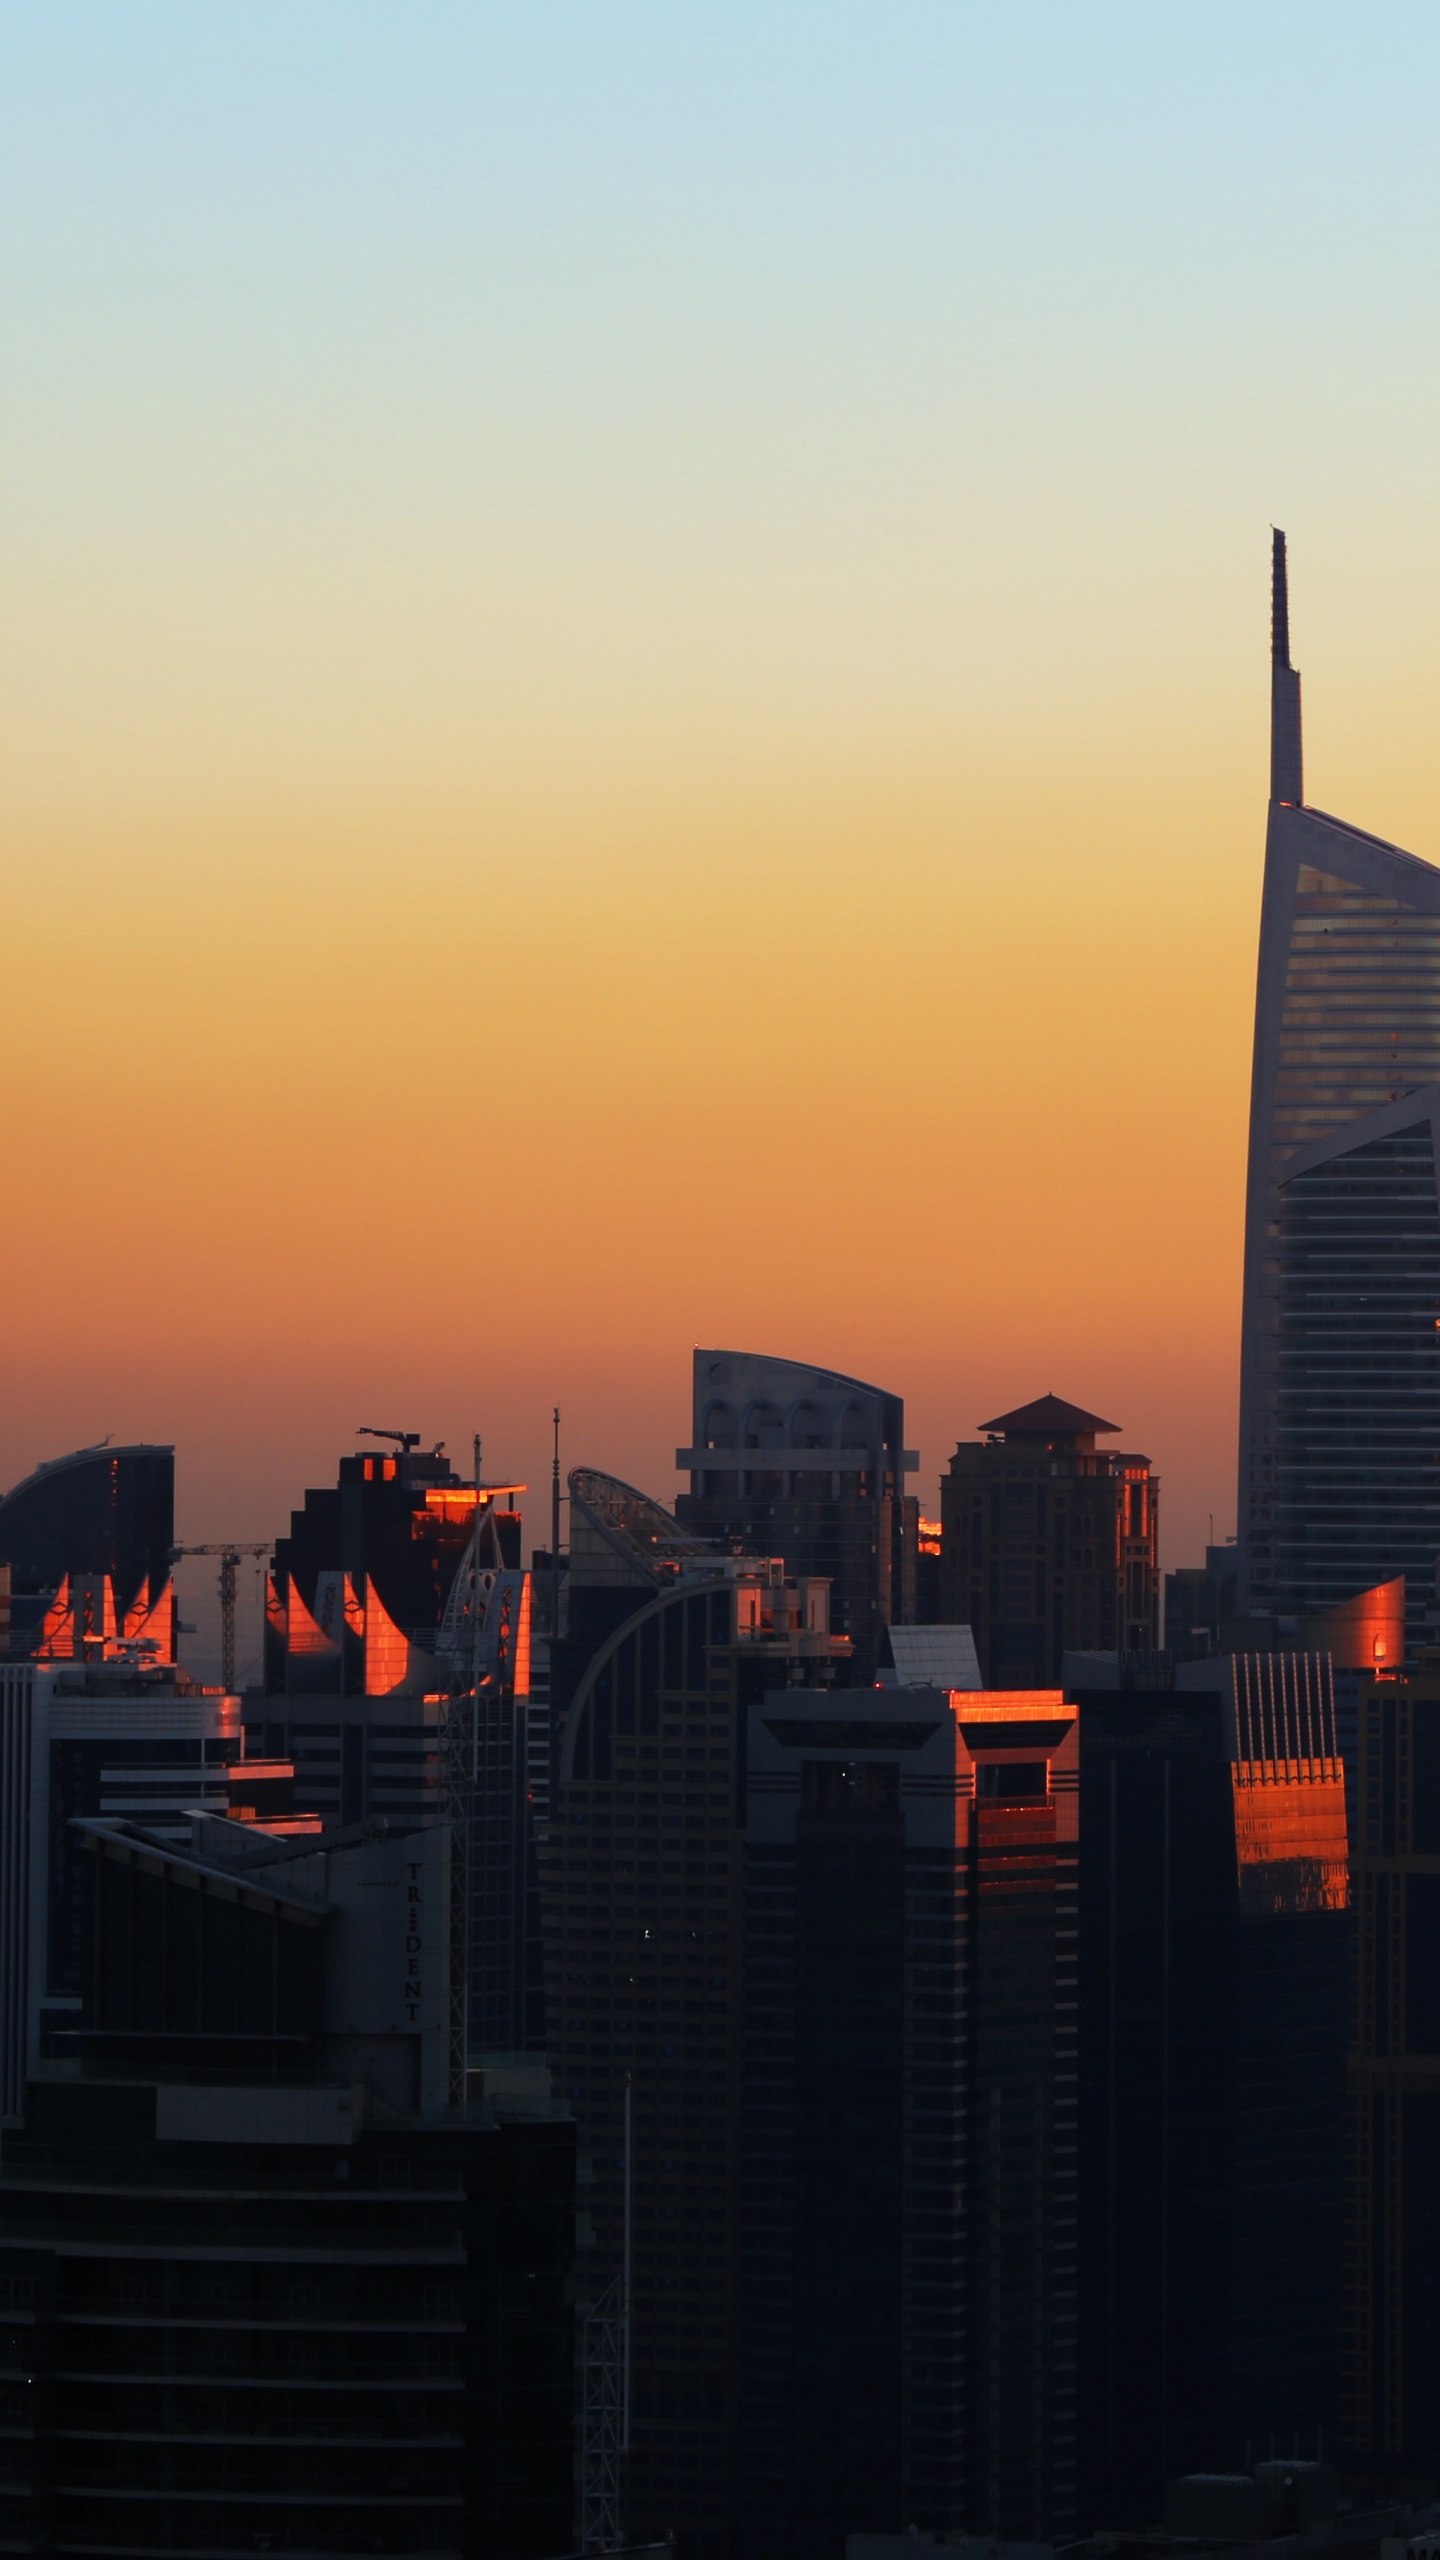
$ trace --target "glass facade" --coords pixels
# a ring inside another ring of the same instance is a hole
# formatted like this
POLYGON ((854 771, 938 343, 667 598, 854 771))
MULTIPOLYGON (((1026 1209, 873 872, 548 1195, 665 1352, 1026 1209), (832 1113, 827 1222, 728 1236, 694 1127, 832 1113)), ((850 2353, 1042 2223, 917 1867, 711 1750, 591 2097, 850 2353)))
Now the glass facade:
MULTIPOLYGON (((1294 1273, 1293 1238, 1280 1193, 1297 1155, 1440 1080, 1440 872, 1392 846, 1308 808, 1272 803, 1266 858, 1253 1071, 1242 1347, 1241 1453, 1238 1530, 1241 1611, 1273 1612, 1292 1606, 1295 1478, 1290 1472, 1286 1529, 1280 1523, 1282 1372, 1294 1377, 1286 1335, 1294 1273)), ((1326 1598, 1352 1597, 1353 1586, 1326 1588, 1326 1598)))
POLYGON ((1379 895, 1302 862, 1295 892, 1281 1021, 1271 1134, 1271 1178, 1279 1182, 1292 1152, 1440 1077, 1440 912, 1419 912, 1396 895, 1379 895))
POLYGON ((1278 1608, 1305 1614, 1342 1602, 1358 1591, 1404 1572, 1413 1625, 1430 1603, 1440 1545, 1440 1211, 1431 1120, 1427 1116, 1404 1128, 1370 1138, 1298 1173, 1280 1191, 1275 1597, 1278 1608))
POLYGON ((699 1349, 694 1352, 692 1446, 676 1452, 676 1464, 691 1469, 690 1491, 677 1500, 676 1517, 692 1536, 740 1544, 749 1553, 782 1557, 790 1575, 825 1577, 831 1584, 831 1625, 851 1639, 860 1676, 872 1677, 886 1624, 910 1622, 915 1614, 915 1540, 918 1505, 904 1496, 904 1477, 916 1467, 915 1453, 905 1451, 903 1400, 861 1381, 774 1356, 699 1349))
POLYGON ((972 2531, 1045 2544, 1073 2534, 1076 2508, 1076 2183, 1078 1738, 1075 1713, 1059 1690, 982 1692, 855 1690, 824 1705, 773 1695, 751 1714, 747 1754, 744 2125, 742 2139, 742 2547, 748 2560, 836 2560, 851 2533, 972 2531))
MULTIPOLYGON (((548 2034, 557 2087, 577 2117, 585 2213, 578 2281, 583 2301, 599 2298, 622 2270, 625 2223, 625 2111, 630 2090, 632 2140, 631 2433, 625 2492, 627 2530, 641 2541, 673 2529, 692 2560, 718 2560, 734 2546, 734 2428, 738 2382, 736 2263, 741 2025, 741 1863, 746 1709, 780 1680, 829 1681, 833 1661, 803 1656, 801 1639, 747 1624, 757 1586, 743 1581, 680 1589, 645 1604, 595 1652, 570 1707, 541 1865, 548 2034)), ((766 1586, 773 1614, 786 1586, 766 1586)))

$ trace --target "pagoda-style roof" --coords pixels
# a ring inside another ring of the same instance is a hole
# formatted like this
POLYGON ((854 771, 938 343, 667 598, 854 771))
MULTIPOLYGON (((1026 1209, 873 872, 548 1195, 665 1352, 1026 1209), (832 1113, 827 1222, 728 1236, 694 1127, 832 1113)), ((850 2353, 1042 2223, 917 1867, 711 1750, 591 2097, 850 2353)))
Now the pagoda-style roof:
POLYGON ((984 1432, 1020 1436, 1049 1438, 1118 1432, 1122 1427, 1057 1397, 1051 1392, 1028 1404, 977 1426, 984 1432))

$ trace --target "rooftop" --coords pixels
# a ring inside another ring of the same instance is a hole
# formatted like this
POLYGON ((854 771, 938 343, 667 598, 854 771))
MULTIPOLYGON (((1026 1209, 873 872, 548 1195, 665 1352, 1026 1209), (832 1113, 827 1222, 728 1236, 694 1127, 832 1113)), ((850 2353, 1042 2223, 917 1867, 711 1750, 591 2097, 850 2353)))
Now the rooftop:
POLYGON ((1057 1397, 1051 1392, 1028 1404, 976 1426, 983 1431, 1016 1436, 1053 1437, 1117 1433, 1122 1427, 1057 1397))

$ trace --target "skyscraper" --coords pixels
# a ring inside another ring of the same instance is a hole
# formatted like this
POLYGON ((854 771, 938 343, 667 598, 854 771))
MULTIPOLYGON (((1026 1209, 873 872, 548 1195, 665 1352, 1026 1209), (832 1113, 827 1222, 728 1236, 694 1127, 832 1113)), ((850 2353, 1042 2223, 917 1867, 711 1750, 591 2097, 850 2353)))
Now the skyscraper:
POLYGON ((1159 2516, 1165 2481, 1187 2471, 1234 2470, 1254 2452, 1334 2449, 1338 2389, 1347 1971, 1352 1928, 1346 1902, 1347 1822, 1329 1656, 1315 1652, 1232 1656, 1181 1665, 1177 1689, 1077 1690, 1080 1738, 1080 2416, 1082 2525, 1141 2526, 1159 2516))
POLYGON ((909 1687, 770 1694, 749 1711, 746 1836, 742 2495, 746 2560, 840 2560, 848 2532, 973 2531, 1045 2543, 1074 2533, 1076 2480, 1076 1880, 1079 1721, 1060 1690, 1000 1693, 909 1687))
POLYGON ((583 2305, 602 2303, 621 2282, 631 2236, 631 2416, 625 2523, 641 2537, 675 2526, 683 2552, 717 2560, 734 2546, 734 2415, 739 2381, 736 2280, 746 1716, 750 1705, 783 1683, 828 1685, 850 1650, 828 1634, 825 1583, 791 1583, 767 1560, 714 1554, 688 1540, 658 1503, 589 1469, 572 1474, 572 1624, 596 1601, 595 1632, 578 1678, 571 1661, 547 1838, 541 1851, 549 2043, 560 2092, 574 2108, 585 2177, 578 2281, 583 2305), (627 2133, 634 2186, 627 2206, 627 2133))
POLYGON ((1148 1652, 1158 1645, 1158 1484, 1147 1457, 1137 1453, 1097 1452, 1095 1440, 1119 1427, 1049 1393, 983 1425, 985 1443, 960 1442, 941 1486, 943 1532, 940 1587, 945 1621, 971 1627, 989 1686, 1021 1688, 1061 1680, 1066 1650, 1148 1652))
POLYGON ((766 1355, 697 1348, 694 1354, 692 1445, 676 1451, 676 1465, 691 1470, 691 1490, 677 1500, 676 1515, 685 1529, 707 1539, 730 1540, 751 1554, 782 1556, 791 1575, 829 1579, 833 1628, 851 1639, 860 1676, 873 1671, 883 1625, 912 1619, 918 1503, 904 1495, 904 1478, 918 1467, 917 1454, 905 1450, 903 1400, 861 1381, 804 1363, 766 1355))
POLYGON ((1277 1608, 1303 1616, 1349 1601, 1364 1588, 1404 1575, 1411 1640, 1423 1629, 1440 1549, 1440 1194, 1437 1190, 1440 1088, 1431 1084, 1297 1150, 1279 1187, 1279 1374, 1273 1474, 1274 1590, 1277 1608))
POLYGON ((131 1815, 161 1839, 188 1835, 190 1809, 226 1810, 240 1753, 239 1700, 216 1690, 202 1690, 176 1665, 95 1661, 0 1664, 0 2124, 17 2121, 26 2070, 56 2050, 56 2039, 75 2024, 93 1915, 88 1895, 94 1874, 76 1826, 85 1817, 131 1815))
POLYGON ((177 1841, 123 1816, 80 1824, 93 1914, 64 2058, 27 2076, 22 2125, 6 2131, 0 2181, 6 2409, 0 2528, 9 2549, 228 2554, 272 2552, 546 2560, 570 2544, 570 2296, 575 2129, 535 2071, 525 2094, 455 2073, 451 1830, 435 1824, 287 1843, 200 1813, 177 1841))
MULTIPOLYGON (((1283 1186, 1325 1141, 1440 1080, 1440 871, 1381 839, 1304 804, 1299 674, 1291 667, 1285 535, 1277 531, 1273 547, 1271 786, 1259 952, 1250 1127, 1243 1309, 1238 1537, 1242 1608, 1257 1612, 1322 1605, 1344 1596, 1328 1571, 1311 1597, 1297 1515, 1311 1499, 1296 1465, 1299 1443, 1332 1426, 1351 1433, 1356 1417, 1325 1408, 1335 1382, 1311 1372, 1288 1376, 1295 1283, 1282 1275, 1283 1186)), ((1352 1489, 1377 1523, 1391 1484, 1408 1475, 1435 1444, 1430 1372, 1440 1360, 1433 1320, 1428 1362, 1417 1354, 1407 1379, 1390 1367, 1361 1418, 1368 1487, 1352 1489)), ((1401 1568, 1399 1554, 1367 1559, 1356 1564, 1356 1588, 1401 1568)), ((1389 1268, 1387 1236, 1371 1226, 1371 1255, 1389 1268)), ((1367 1224, 1353 1179, 1344 1216, 1367 1224)), ((1440 1542, 1440 1506, 1426 1530, 1431 1558, 1440 1542)), ((1305 1250, 1320 1254, 1325 1240, 1317 1232, 1305 1250)))
POLYGON ((1356 1831, 1352 1852, 1357 1964, 1350 2061, 1350 2171, 1347 2224, 1346 2346, 1341 2437, 1345 2460, 1357 2470, 1432 2473, 1440 2457, 1440 2327, 1436 2311, 1436 2235, 1440 2228, 1440 1976, 1434 1958, 1440 1912, 1440 1657, 1432 1651, 1415 1671, 1366 1683, 1359 1705, 1356 1831))

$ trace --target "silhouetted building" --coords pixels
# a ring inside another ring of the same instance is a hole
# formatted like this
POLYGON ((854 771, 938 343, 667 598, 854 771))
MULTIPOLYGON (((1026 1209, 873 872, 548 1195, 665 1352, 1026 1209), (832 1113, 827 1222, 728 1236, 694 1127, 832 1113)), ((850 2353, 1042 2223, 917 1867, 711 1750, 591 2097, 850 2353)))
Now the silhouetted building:
POLYGON ((708 2555, 730 2550, 735 2514, 735 2414, 739 2379, 736 2296, 745 1719, 749 1705, 783 1680, 826 1684, 850 1650, 828 1632, 825 1582, 787 1580, 778 1564, 699 1551, 661 1506, 590 1470, 572 1474, 571 1623, 584 1616, 588 1591, 608 1632, 570 1642, 588 1647, 565 1708, 542 1872, 550 2047, 559 2090, 574 2108, 588 2180, 579 2278, 582 2307, 604 2300, 623 2274, 626 2095, 629 2090, 633 2169, 630 2451, 624 2491, 626 2529, 638 2538, 675 2526, 683 2551, 708 2555))
POLYGON ((903 1400, 868 1384, 824 1369, 766 1355, 696 1348, 694 1355, 692 1445, 676 1451, 676 1465, 691 1472, 690 1490, 675 1505, 682 1528, 706 1539, 728 1541, 747 1553, 780 1555, 792 1577, 829 1579, 834 1629, 850 1638, 861 1677, 873 1663, 881 1626, 914 1616, 914 1536, 919 1507, 904 1497, 904 1477, 919 1465, 915 1453, 905 1450, 903 1400))
POLYGON ((1260 936, 1249 1149, 1242 1349, 1239 1542, 1242 1608, 1259 1611, 1312 1606, 1416 1564, 1427 1539, 1425 1580, 1440 1542, 1440 1490, 1430 1464, 1440 1422, 1440 1337, 1434 1333, 1434 1242, 1434 1174, 1428 1089, 1440 1081, 1440 870, 1303 802, 1299 677, 1290 666, 1285 536, 1274 535, 1271 791, 1260 936), (1427 1285, 1430 1337, 1422 1341, 1417 1303, 1427 1285))
POLYGON ((1177 2474, 1233 2472, 1270 2448, 1334 2453, 1338 2403, 1346 1977, 1350 1951, 1344 1796, 1327 1656, 1288 1653, 1182 1664, 1164 1691, 1077 1689, 1081 1732, 1080 2225, 1081 2522, 1085 2528, 1153 2526, 1177 2474))
MULTIPOLYGON (((92 1920, 93 1869, 74 1826, 78 1817, 131 1816, 166 1838, 186 1837, 192 1807, 224 1812, 233 1800, 259 1806, 259 1794, 231 1796, 241 1748, 239 1699, 199 1687, 177 1666, 74 1661, 0 1664, 0 2124, 17 2122, 26 2072, 55 2050, 55 2034, 72 2026, 82 1993, 85 1956, 92 1920)), ((266 1785, 273 1811, 278 1774, 268 1762, 266 1785)))
POLYGON ((987 1683, 995 1688, 1035 1686, 1060 1681, 1066 1650, 1152 1651, 1158 1647, 1158 1484, 1144 1455, 1096 1452, 1096 1436, 1119 1428, 1050 1394, 979 1427, 989 1435, 985 1443, 960 1442, 942 1483, 944 1616, 972 1627, 987 1683))
POLYGON ((1238 1559, 1233 1540, 1221 1545, 1207 1545, 1203 1567, 1179 1567, 1164 1576, 1164 1648, 1174 1660, 1202 1658, 1224 1650, 1224 1631, 1238 1616, 1238 1559))
POLYGON ((1059 1692, 966 1692, 908 1687, 813 1696, 774 1691, 750 1711, 747 1784, 745 2137, 742 2213, 745 2552, 749 2560, 842 2560, 847 2531, 960 2530, 1049 2544, 1074 2533, 1076 2475, 1075 2257, 1077 1716, 1059 1692))
POLYGON ((1433 2477, 1440 2466, 1440 2304, 1437 2300, 1437 2237, 1440 2227, 1440 1658, 1432 1653, 1412 1670, 1364 1683, 1359 1701, 1357 1819, 1352 1854, 1357 1950, 1350 2073, 1350 2155, 1342 2460, 1354 2470, 1433 2477))
POLYGON ((174 1533, 174 1459, 172 1446, 136 1445, 87 1448, 42 1464, 0 1500, 0 1568, 9 1568, 9 1650, 12 1657, 102 1659, 127 1651, 166 1663, 175 1659, 175 1605, 170 1572, 174 1533))
POLYGON ((23 2129, 7 2134, 0 2169, 0 2276, 10 2421, 0 2489, 0 2531, 17 2549, 242 2552, 549 2556, 571 2542, 570 2270, 574 2183, 573 2125, 539 2094, 514 2107, 469 2089, 454 2052, 448 1829, 282 1844, 200 1815, 185 1846, 123 1820, 82 1826, 96 1872, 83 2004, 63 2077, 43 2070, 28 2083, 23 2129))
POLYGON ((467 1895, 471 1919, 469 1996, 474 2050, 519 2050, 543 2041, 537 1894, 529 1784, 530 1577, 521 1564, 522 1519, 513 1504, 522 1487, 467 1485, 438 1450, 423 1451, 405 1434, 395 1453, 343 1457, 335 1488, 311 1489, 275 1549, 267 1603, 265 1687, 245 1696, 246 1751, 293 1757, 301 1800, 333 1823, 434 1817, 446 1784, 446 1757, 459 1699, 470 1730, 465 1754, 471 1800, 467 1895))

